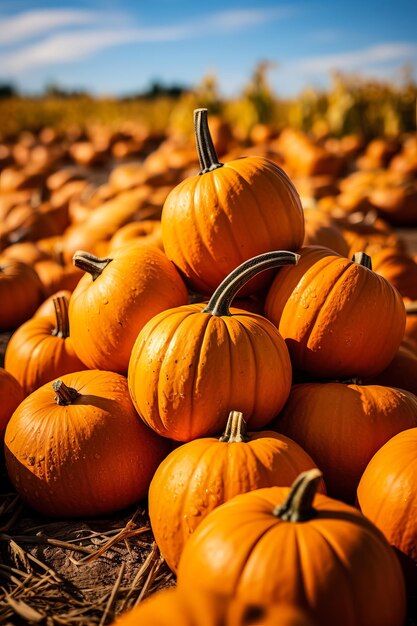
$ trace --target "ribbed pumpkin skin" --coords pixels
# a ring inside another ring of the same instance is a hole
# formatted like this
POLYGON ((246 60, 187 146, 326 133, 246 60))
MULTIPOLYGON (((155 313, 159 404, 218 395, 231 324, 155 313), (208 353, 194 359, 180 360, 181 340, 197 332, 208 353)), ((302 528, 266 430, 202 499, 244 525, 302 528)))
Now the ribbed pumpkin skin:
POLYGON ((75 388, 81 395, 68 406, 56 405, 55 393, 50 382, 27 397, 14 413, 6 429, 5 442, 5 457, 9 475, 16 489, 25 502, 44 515, 72 517, 101 515, 121 509, 146 497, 150 481, 156 468, 169 450, 169 442, 158 437, 141 422, 129 398, 126 378, 115 373, 92 370, 65 375, 60 379, 69 387, 75 388))
MULTIPOLYGON (((275 250, 297 250, 302 244, 304 237, 304 217, 299 197, 290 179, 276 164, 262 157, 247 157, 233 160, 212 171, 186 179, 171 191, 164 204, 161 221, 163 245, 167 255, 181 271, 192 288, 201 293, 211 293, 228 274, 243 261, 264 252, 275 250)), ((266 284, 271 275, 265 274, 257 277, 241 290, 240 295, 252 294, 266 284)))
POLYGON ((417 564, 417 428, 413 428, 400 433, 388 441, 374 456, 366 468, 358 487, 357 494, 358 503, 362 511, 384 534, 390 543, 417 564))
POLYGON ((353 503, 360 478, 372 456, 392 437, 403 430, 417 426, 417 398, 411 393, 397 389, 373 385, 365 386, 352 384, 326 383, 307 383, 294 386, 284 409, 271 426, 278 431, 295 440, 314 460, 322 471, 329 496, 353 503))
POLYGON ((279 329, 288 346, 294 368, 319 376, 335 378, 342 377, 373 376, 382 371, 394 357, 404 334, 405 322, 405 311, 403 302, 399 294, 385 279, 364 267, 332 253, 327 249, 313 246, 304 248, 300 251, 301 257, 296 267, 279 271, 268 293, 265 306, 265 314, 279 329))
POLYGON ((30 318, 43 299, 43 294, 42 285, 35 271, 28 265, 22 262, 4 257, 0 257, 0 331, 12 329, 16 328, 25 321, 30 318))
POLYGON ((389 365, 378 375, 365 381, 366 384, 381 385, 400 388, 408 391, 417 396, 417 352, 410 349, 405 345, 401 345, 396 355, 389 365))
POLYGON ((258 433, 251 433, 249 442, 225 442, 215 438, 196 439, 174 450, 159 466, 151 483, 148 498, 150 520, 154 536, 160 550, 171 569, 176 572, 184 544, 209 512, 236 495, 264 487, 275 486, 290 486, 301 472, 315 467, 313 460, 291 439, 271 431, 265 431, 258 433))
POLYGON ((25 396, 31 393, 41 386, 57 377, 62 375, 87 369, 85 365, 75 353, 72 343, 71 337, 64 338, 51 335, 56 325, 52 318, 42 317, 34 317, 18 328, 12 336, 7 346, 5 356, 5 368, 17 379, 24 389, 25 396))
POLYGON ((33 317, 49 317, 55 320, 55 310, 53 302, 53 298, 60 296, 65 296, 69 303, 72 292, 68 290, 63 289, 58 291, 47 298, 44 301, 34 313, 33 317))
POLYGON ((283 406, 290 391, 292 370, 287 348, 282 338, 273 324, 261 316, 236 309, 230 309, 232 315, 217 316, 202 312, 205 304, 193 304, 162 312, 149 321, 139 334, 132 351, 128 370, 129 391, 138 413, 147 424, 160 435, 179 441, 189 441, 196 438, 220 433, 224 426, 224 417, 231 410, 239 410, 244 414, 250 429, 258 430, 265 426, 283 406))
POLYGON ((297 607, 286 604, 271 606, 260 604, 252 605, 238 599, 229 599, 222 595, 204 592, 181 593, 176 589, 170 588, 153 595, 128 612, 122 615, 114 622, 114 626, 174 626, 228 626, 313 626, 312 622, 308 616, 297 607))
POLYGON ((148 320, 161 311, 184 304, 188 301, 188 294, 184 283, 173 265, 159 249, 140 243, 132 243, 112 254, 113 259, 94 282, 88 273, 82 277, 71 297, 69 311, 69 315, 73 345, 78 356, 88 367, 114 371, 124 374, 127 372, 130 354, 137 335, 148 320))
POLYGON ((200 589, 232 595, 250 602, 288 602, 308 611, 319 626, 404 626, 406 602, 403 577, 397 558, 381 533, 354 508, 320 494, 314 497, 315 518, 301 522, 284 522, 272 514, 274 507, 284 501, 290 489, 282 487, 272 487, 237 496, 211 512, 191 537, 186 545, 179 565, 178 586, 180 590, 200 589))
POLYGON ((22 388, 18 381, 8 372, 4 369, 0 367, 0 396, 1 400, 0 405, 0 441, 2 443, 6 426, 13 413, 18 406, 24 399, 24 393, 22 388))

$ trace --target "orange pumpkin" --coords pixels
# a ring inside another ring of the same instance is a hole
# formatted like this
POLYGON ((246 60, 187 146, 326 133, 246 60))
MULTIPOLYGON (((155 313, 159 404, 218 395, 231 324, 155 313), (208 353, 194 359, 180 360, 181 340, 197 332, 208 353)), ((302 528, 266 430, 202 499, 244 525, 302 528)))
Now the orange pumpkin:
POLYGON ((236 597, 248 602, 271 604, 279 602, 288 602, 308 611, 320 626, 403 626, 406 612, 406 599, 404 582, 398 560, 381 532, 354 508, 315 492, 321 473, 314 469, 299 476, 291 488, 275 487, 261 489, 237 496, 211 512, 188 541, 181 559, 178 574, 178 586, 180 590, 204 590, 236 597))
POLYGON ((24 392, 19 382, 8 372, 4 369, 0 367, 0 395, 1 399, 0 408, 0 444, 3 440, 5 431, 7 424, 13 413, 18 406, 24 399, 24 392))
POLYGON ((161 223, 157 220, 142 220, 144 221, 131 222, 122 227, 114 234, 109 243, 109 250, 112 252, 120 248, 134 240, 139 240, 149 245, 153 245, 163 250, 162 240, 161 223))
POLYGON ((59 290, 66 290, 73 291, 83 275, 82 271, 72 265, 68 265, 62 264, 52 259, 47 259, 35 263, 34 268, 42 283, 45 294, 50 295, 59 290))
POLYGON ((269 606, 262 604, 251 604, 239 599, 231 599, 219 594, 204 592, 184 593, 171 588, 157 593, 121 616, 114 622, 114 626, 174 626, 238 626, 312 626, 313 622, 307 614, 296 606, 285 604, 269 606))
POLYGON ((56 315, 55 311, 54 298, 61 296, 64 296, 67 300, 69 302, 72 292, 68 290, 60 290, 55 293, 49 296, 38 308, 34 313, 33 317, 49 317, 55 320, 56 315))
POLYGON ((406 321, 405 336, 417 343, 417 301, 407 302, 406 301, 405 305, 407 316, 406 321))
POLYGON ((378 375, 370 379, 365 379, 365 384, 389 386, 403 389, 412 393, 417 396, 417 351, 413 344, 407 343, 403 340, 397 353, 389 365, 378 375))
POLYGON ((88 253, 80 251, 74 255, 74 264, 87 273, 81 279, 71 297, 69 313, 73 345, 78 356, 88 367, 103 369, 126 373, 132 348, 138 333, 151 318, 162 311, 185 304, 189 298, 184 284, 174 266, 161 251, 152 246, 134 242, 114 252, 109 258, 100 259, 88 253))
POLYGON ((31 316, 42 301, 43 297, 42 285, 35 271, 28 265, 22 262, 0 256, 0 331, 16 328, 31 316))
POLYGON ((411 256, 400 249, 393 247, 386 247, 372 252, 372 262, 374 271, 382 276, 394 286, 404 298, 412 300, 417 299, 417 264, 411 256))
POLYGON ((56 296, 53 301, 55 310, 55 319, 48 317, 33 317, 16 330, 12 336, 7 346, 5 356, 5 367, 19 382, 22 386, 26 395, 30 394, 37 388, 58 376, 85 369, 84 365, 74 352, 70 336, 68 314, 68 301, 65 296, 56 296))
POLYGON ((367 464, 378 449, 389 439, 402 430, 417 426, 417 398, 411 393, 390 387, 357 384, 329 383, 308 383, 295 385, 282 412, 271 426, 276 430, 295 440, 311 456, 323 472, 329 495, 350 502, 354 502, 357 485, 367 464))
POLYGON ((265 306, 265 314, 278 328, 287 343, 294 367, 315 376, 333 378, 376 375, 388 365, 398 350, 405 329, 405 312, 403 302, 398 292, 383 278, 371 270, 370 258, 365 255, 359 255, 352 261, 331 253, 328 249, 312 246, 301 249, 300 260, 296 268, 280 270, 267 295, 265 306))
POLYGON ((305 231, 304 246, 311 245, 320 245, 328 248, 343 256, 347 256, 349 249, 348 245, 340 229, 328 218, 322 214, 312 210, 308 210, 304 212, 305 218, 305 231))
POLYGON ((61 380, 43 385, 23 401, 13 415, 6 429, 5 442, 6 465, 11 481, 25 502, 44 515, 64 517, 94 516, 114 512, 146 497, 150 481, 157 467, 169 449, 169 442, 157 436, 140 421, 129 398, 126 379, 119 374, 95 370, 64 375, 61 380))
MULTIPOLYGON (((289 178, 277 165, 262 157, 251 157, 236 159, 224 164, 218 161, 208 127, 206 109, 197 109, 195 113, 196 144, 201 168, 201 173, 185 180, 172 190, 165 201, 161 217, 163 245, 167 255, 180 269, 189 285, 198 292, 210 294, 233 269, 245 260, 263 252, 281 249, 296 250, 302 243, 304 236, 304 217, 299 197, 289 178)), ((264 275, 242 291, 242 295, 255 292, 267 283, 268 277, 264 275)))
POLYGON ((142 419, 159 434, 180 441, 189 441, 196 438, 220 433, 224 423, 224 415, 235 408, 247 415, 248 423, 253 430, 261 429, 282 408, 289 394, 291 382, 291 364, 286 346, 275 326, 261 316, 237 309, 229 310, 230 303, 243 284, 262 270, 297 262, 297 255, 290 252, 270 252, 246 261, 227 277, 211 297, 208 305, 196 304, 179 307, 158 314, 146 324, 138 336, 133 348, 129 364, 128 378, 131 397, 142 419))
POLYGON ((269 431, 248 434, 242 412, 231 411, 225 431, 221 438, 209 438, 197 439, 177 448, 161 463, 151 483, 148 498, 150 520, 154 536, 159 548, 170 568, 175 572, 184 546, 189 537, 211 510, 238 494, 273 485, 289 486, 302 471, 316 466, 300 446, 285 436, 269 431))

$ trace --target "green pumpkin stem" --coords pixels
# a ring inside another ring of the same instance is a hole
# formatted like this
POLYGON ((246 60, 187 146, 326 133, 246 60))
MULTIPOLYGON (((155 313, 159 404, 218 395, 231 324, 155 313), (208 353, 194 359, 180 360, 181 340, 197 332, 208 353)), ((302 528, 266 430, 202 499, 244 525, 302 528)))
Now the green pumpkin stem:
POLYGON ((70 335, 69 328, 68 305, 68 299, 64 296, 58 296, 53 298, 53 303, 55 311, 56 321, 56 326, 52 332, 52 335, 55 336, 66 339, 70 335))
POLYGON ((66 386, 62 380, 57 380, 52 383, 52 387, 56 394, 55 398, 56 404, 63 406, 72 404, 81 394, 73 388, 66 386))
POLYGON ((214 146, 211 135, 209 130, 207 112, 207 108, 201 108, 194 110, 194 125, 196 145, 201 170, 199 174, 201 175, 223 166, 219 161, 214 146))
POLYGON ((359 253, 355 253, 352 257, 352 261, 353 261, 366 268, 372 270, 372 261, 370 256, 363 252, 357 252, 359 253))
POLYGON ((246 442, 250 440, 247 434, 247 430, 246 423, 241 412, 235 411, 231 411, 228 418, 225 431, 219 439, 219 441, 229 443, 235 443, 246 442))
POLYGON ((111 258, 99 258, 88 252, 82 251, 76 251, 73 257, 73 264, 78 268, 82 270, 91 274, 93 281, 95 281, 101 274, 105 268, 112 260, 111 258))
POLYGON ((231 303, 238 292, 245 284, 255 276, 262 271, 286 265, 296 265, 300 256, 294 252, 284 251, 273 251, 256 256, 242 263, 226 277, 212 295, 207 306, 202 310, 216 316, 226 316, 231 315, 229 310, 231 303))
POLYGON ((273 511, 273 515, 279 518, 283 521, 296 522, 302 522, 311 519, 315 516, 316 512, 313 506, 313 501, 323 474, 316 468, 305 472, 301 473, 291 486, 290 492, 285 501, 280 505, 276 506, 273 511))

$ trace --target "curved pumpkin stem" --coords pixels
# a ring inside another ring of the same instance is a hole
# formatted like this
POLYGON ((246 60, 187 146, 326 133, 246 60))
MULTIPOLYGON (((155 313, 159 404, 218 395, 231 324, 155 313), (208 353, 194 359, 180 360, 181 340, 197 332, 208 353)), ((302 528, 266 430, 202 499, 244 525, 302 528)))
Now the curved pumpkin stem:
POLYGON ((370 256, 363 252, 357 252, 359 253, 355 253, 352 257, 352 261, 357 263, 368 269, 372 270, 372 261, 370 256))
POLYGON ((247 434, 247 430, 246 423, 241 412, 235 411, 231 411, 229 415, 225 430, 223 434, 218 440, 222 442, 233 443, 246 442, 250 440, 247 434))
POLYGON ((284 502, 273 509, 273 515, 280 518, 282 521, 297 522, 302 522, 311 519, 315 516, 315 510, 313 507, 313 503, 322 475, 321 471, 316 468, 300 474, 291 487, 289 495, 284 502))
POLYGON ((194 110, 194 127, 197 150, 201 171, 198 173, 201 175, 223 166, 223 164, 219 162, 210 133, 208 123, 207 112, 207 108, 202 108, 194 110))
POLYGON ((105 268, 113 259, 109 258, 100 258, 88 252, 84 251, 76 251, 73 256, 73 264, 78 268, 82 270, 91 274, 93 281, 95 281, 101 274, 105 268))
POLYGON ((53 303, 55 311, 56 319, 56 326, 51 335, 66 339, 70 335, 69 328, 68 305, 68 301, 66 296, 58 296, 53 298, 53 303))
POLYGON ((73 388, 66 386, 62 380, 57 380, 52 383, 53 390, 56 392, 55 400, 57 404, 63 406, 72 404, 81 394, 73 388))
POLYGON ((202 310, 216 316, 226 316, 231 314, 229 310, 231 303, 239 290, 250 280, 255 276, 262 271, 286 265, 296 265, 301 256, 293 252, 285 251, 273 251, 256 256, 242 263, 226 277, 212 295, 207 306, 202 310))

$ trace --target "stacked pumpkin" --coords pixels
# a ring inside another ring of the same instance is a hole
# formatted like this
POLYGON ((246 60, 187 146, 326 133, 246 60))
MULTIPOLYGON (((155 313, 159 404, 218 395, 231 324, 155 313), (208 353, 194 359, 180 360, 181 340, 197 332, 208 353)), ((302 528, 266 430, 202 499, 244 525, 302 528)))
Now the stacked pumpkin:
MULTIPOLYGON (((353 507, 357 486, 369 461, 394 436, 417 425, 417 399, 412 393, 392 387, 361 383, 379 376, 390 366, 403 340, 406 318, 402 296, 381 276, 372 271, 371 257, 361 252, 350 260, 323 246, 303 246, 304 215, 296 189, 281 167, 263 157, 248 157, 220 163, 208 127, 206 109, 195 111, 195 130, 200 173, 184 180, 166 196, 161 219, 163 249, 137 242, 103 247, 107 255, 97 257, 91 250, 74 252, 74 266, 85 273, 67 302, 64 296, 54 297, 55 320, 48 309, 16 330, 6 353, 6 368, 13 372, 29 395, 15 409, 5 434, 6 461, 10 477, 25 501, 45 514, 61 516, 97 515, 128 506, 149 494, 149 513, 155 538, 169 566, 178 574, 178 591, 140 608, 131 620, 152 619, 160 601, 191 617, 195 609, 185 596, 193 588, 218 606, 212 623, 239 608, 242 625, 248 601, 266 621, 279 603, 293 604, 293 622, 322 624, 402 626, 405 618, 405 587, 398 560, 381 532, 353 507), (265 303, 265 317, 251 312, 244 299, 255 296, 265 303), (194 292, 194 303, 189 305, 187 287, 194 292), (293 377, 305 381, 291 387, 293 377), (241 308, 232 307, 237 294, 241 308), (183 443, 170 452, 173 441, 183 443)), ((144 205, 140 188, 124 192, 123 208, 127 217, 144 205)), ((117 205, 110 198, 104 205, 110 221, 117 205)), ((106 242, 120 223, 115 223, 96 244, 106 242)), ((94 211, 89 219, 95 225, 99 211, 94 211)))

